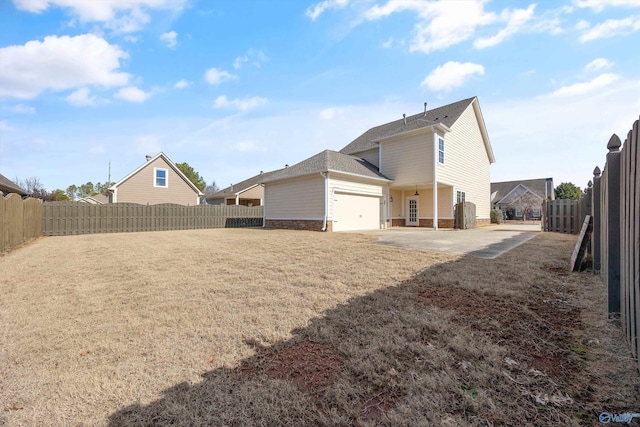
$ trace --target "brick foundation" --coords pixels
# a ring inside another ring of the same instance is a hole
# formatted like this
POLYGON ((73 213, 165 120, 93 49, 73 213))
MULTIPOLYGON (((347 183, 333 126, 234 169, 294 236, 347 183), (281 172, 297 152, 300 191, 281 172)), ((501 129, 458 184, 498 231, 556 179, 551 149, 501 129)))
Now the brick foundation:
MULTIPOLYGON (((323 221, 321 220, 272 220, 266 219, 266 227, 274 229, 290 229, 297 230, 318 231, 322 231, 323 221)), ((327 221, 327 227, 326 231, 331 232, 332 230, 332 221, 327 221)))
POLYGON ((491 225, 490 219, 488 218, 484 218, 486 219, 477 219, 476 222, 476 226, 479 227, 487 226, 491 225))
POLYGON ((404 227, 405 225, 405 219, 401 218, 402 219, 392 219, 391 222, 391 226, 394 227, 404 227))
MULTIPOLYGON (((438 228, 454 228, 454 219, 438 219, 438 228)), ((406 219, 402 218, 396 218, 391 220, 391 227, 405 227, 406 219)), ((433 219, 419 219, 419 227, 428 228, 433 228, 433 219)))

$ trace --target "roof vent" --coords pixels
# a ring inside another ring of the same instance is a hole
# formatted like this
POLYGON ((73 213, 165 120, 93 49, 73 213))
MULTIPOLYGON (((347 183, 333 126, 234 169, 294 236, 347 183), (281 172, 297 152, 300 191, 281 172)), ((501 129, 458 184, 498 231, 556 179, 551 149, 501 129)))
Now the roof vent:
POLYGON ((285 164, 285 168, 288 168, 290 166, 287 164, 285 164))
POLYGON ((145 156, 146 160, 146 161, 150 161, 152 158, 152 156, 148 155, 145 156))
POLYGON ((262 175, 264 173, 261 169, 260 171, 260 175, 262 175))
POLYGON ((424 112, 423 116, 426 117, 427 107, 427 102, 424 102, 424 112))
POLYGON ((403 118, 405 126, 407 124, 406 119, 406 114, 403 113, 403 118))

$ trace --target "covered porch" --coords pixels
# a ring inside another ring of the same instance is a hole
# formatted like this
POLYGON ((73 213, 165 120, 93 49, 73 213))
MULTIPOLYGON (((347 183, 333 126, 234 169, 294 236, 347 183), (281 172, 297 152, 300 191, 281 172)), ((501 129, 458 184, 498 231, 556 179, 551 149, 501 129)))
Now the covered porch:
POLYGON ((423 184, 389 186, 387 211, 388 224, 392 227, 424 227, 436 229, 441 228, 454 228, 454 206, 457 201, 457 195, 453 186, 441 183, 434 187, 433 183, 421 183, 423 184))

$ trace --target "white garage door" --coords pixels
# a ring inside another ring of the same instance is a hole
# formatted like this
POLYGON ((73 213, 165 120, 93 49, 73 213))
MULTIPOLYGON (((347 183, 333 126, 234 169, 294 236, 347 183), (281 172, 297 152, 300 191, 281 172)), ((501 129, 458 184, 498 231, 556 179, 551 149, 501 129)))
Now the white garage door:
POLYGON ((333 231, 348 231, 355 230, 380 229, 380 198, 373 196, 336 193, 334 199, 333 231))

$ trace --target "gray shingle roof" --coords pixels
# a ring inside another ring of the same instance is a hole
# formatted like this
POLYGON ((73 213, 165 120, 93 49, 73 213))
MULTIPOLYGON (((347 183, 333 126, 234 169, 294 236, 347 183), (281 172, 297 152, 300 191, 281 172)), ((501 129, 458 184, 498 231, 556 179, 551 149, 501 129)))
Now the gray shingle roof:
POLYGON ((305 160, 287 168, 281 170, 262 182, 270 182, 300 176, 329 171, 340 172, 358 175, 369 178, 382 179, 391 181, 387 177, 379 173, 377 167, 363 159, 330 150, 326 150, 305 160))
POLYGON ((476 97, 472 97, 427 111, 425 116, 424 112, 406 117, 406 126, 402 118, 398 120, 375 127, 368 130, 342 149, 340 152, 344 154, 353 154, 376 148, 378 146, 372 141, 413 130, 431 126, 440 123, 448 127, 451 127, 476 97))
POLYGON ((22 188, 1 174, 0 175, 0 191, 6 194, 11 193, 15 193, 24 196, 28 194, 27 191, 22 188))
POLYGON ((492 200, 493 203, 497 203, 516 187, 520 184, 524 186, 537 195, 544 199, 545 197, 545 188, 547 179, 551 180, 550 188, 546 192, 546 196, 553 196, 553 182, 552 178, 539 178, 541 179, 534 179, 517 181, 499 182, 491 183, 491 194, 496 193, 492 200))
POLYGON ((221 199, 230 196, 234 196, 238 192, 240 192, 250 188, 262 182, 281 170, 283 169, 273 170, 275 171, 264 172, 240 182, 232 185, 207 196, 204 198, 207 200, 221 199))

